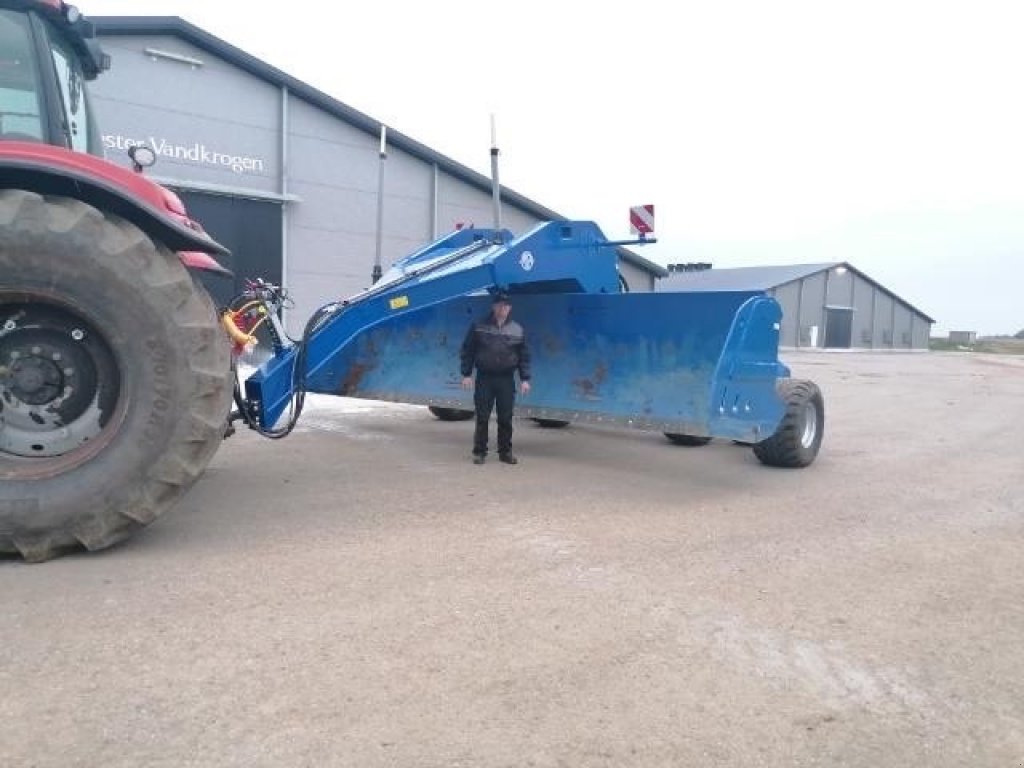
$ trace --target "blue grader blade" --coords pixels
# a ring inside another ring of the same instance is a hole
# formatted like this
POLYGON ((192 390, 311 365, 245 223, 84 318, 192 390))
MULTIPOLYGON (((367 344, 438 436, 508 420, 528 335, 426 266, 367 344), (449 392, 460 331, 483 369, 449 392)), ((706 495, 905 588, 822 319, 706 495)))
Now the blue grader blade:
MULTIPOLYGON (((702 292, 698 293, 544 294, 513 296, 512 318, 524 326, 532 354, 533 388, 529 395, 518 399, 517 412, 519 416, 611 424, 676 433, 757 442, 773 434, 782 417, 785 406, 776 393, 776 380, 790 373, 777 359, 779 306, 774 299, 752 292, 702 292)), ((460 388, 459 349, 472 319, 487 315, 491 304, 487 294, 451 298, 362 327, 325 365, 309 373, 306 384, 309 392, 472 410, 472 395, 460 388)))

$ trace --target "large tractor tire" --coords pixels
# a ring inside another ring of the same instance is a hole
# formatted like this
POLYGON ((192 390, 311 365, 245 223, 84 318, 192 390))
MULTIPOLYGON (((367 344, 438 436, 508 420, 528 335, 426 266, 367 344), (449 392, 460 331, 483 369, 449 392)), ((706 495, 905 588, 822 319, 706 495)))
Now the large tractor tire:
POLYGON ((434 406, 428 406, 428 410, 438 419, 442 421, 462 421, 469 420, 474 418, 474 411, 446 407, 434 406))
POLYGON ((19 553, 28 561, 41 561, 80 547, 100 551, 151 523, 200 477, 224 436, 231 398, 230 351, 208 294, 195 283, 176 255, 152 241, 134 225, 75 200, 0 189, 0 552, 19 553))
POLYGON ((770 466, 793 468, 805 467, 812 463, 818 454, 823 437, 825 416, 823 398, 818 386, 811 381, 790 379, 781 379, 777 386, 779 394, 786 404, 785 413, 775 433, 769 438, 754 445, 752 449, 756 457, 763 463, 770 466))

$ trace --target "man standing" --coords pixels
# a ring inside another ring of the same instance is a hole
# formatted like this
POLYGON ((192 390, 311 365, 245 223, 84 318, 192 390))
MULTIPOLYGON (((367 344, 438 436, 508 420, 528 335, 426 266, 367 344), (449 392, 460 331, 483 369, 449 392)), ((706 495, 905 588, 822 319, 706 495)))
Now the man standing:
POLYGON ((522 395, 526 395, 530 390, 530 356, 523 328, 509 317, 511 306, 510 298, 505 292, 494 294, 491 313, 485 318, 472 323, 462 344, 460 357, 463 389, 473 388, 474 382, 472 375, 475 366, 476 372, 474 398, 476 422, 473 449, 473 463, 479 465, 485 462, 488 449, 490 413, 494 407, 497 413, 497 445, 500 461, 509 464, 517 464, 518 460, 511 451, 512 421, 515 397, 515 373, 518 369, 522 395))

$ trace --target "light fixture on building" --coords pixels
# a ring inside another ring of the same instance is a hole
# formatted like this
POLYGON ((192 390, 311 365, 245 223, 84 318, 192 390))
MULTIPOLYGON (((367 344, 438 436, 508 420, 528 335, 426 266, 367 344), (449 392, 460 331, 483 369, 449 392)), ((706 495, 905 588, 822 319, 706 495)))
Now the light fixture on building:
POLYGON ((203 66, 203 62, 197 58, 149 47, 144 49, 144 53, 153 60, 164 59, 186 64, 194 69, 203 66))
POLYGON ((835 273, 838 275, 843 275, 847 272, 847 268, 845 266, 841 265, 835 268, 835 273))

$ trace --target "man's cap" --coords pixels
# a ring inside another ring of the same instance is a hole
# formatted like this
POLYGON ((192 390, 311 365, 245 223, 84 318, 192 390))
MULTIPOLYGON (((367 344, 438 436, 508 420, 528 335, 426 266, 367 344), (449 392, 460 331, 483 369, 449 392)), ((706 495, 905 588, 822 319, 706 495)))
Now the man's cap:
POLYGON ((510 297, 508 293, 503 291, 499 291, 493 295, 492 300, 492 304, 496 304, 503 303, 510 304, 511 302, 510 297))

